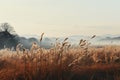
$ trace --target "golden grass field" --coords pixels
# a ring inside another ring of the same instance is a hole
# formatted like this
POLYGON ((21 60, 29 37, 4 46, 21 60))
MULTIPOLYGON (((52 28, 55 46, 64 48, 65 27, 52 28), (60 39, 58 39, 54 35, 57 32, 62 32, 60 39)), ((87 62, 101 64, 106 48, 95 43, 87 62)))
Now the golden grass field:
POLYGON ((56 38, 56 42, 52 48, 48 49, 46 49, 42 48, 35 43, 34 42, 30 50, 23 48, 22 51, 20 45, 22 44, 18 44, 16 47, 16 51, 14 51, 10 49, 5 48, 5 49, 0 50, 0 80, 120 80, 120 46, 110 45, 108 45, 100 47, 94 46, 90 46, 90 45, 89 41, 88 41, 81 39, 78 47, 76 48, 69 44, 67 41, 68 38, 66 38, 63 42, 59 43, 56 38))

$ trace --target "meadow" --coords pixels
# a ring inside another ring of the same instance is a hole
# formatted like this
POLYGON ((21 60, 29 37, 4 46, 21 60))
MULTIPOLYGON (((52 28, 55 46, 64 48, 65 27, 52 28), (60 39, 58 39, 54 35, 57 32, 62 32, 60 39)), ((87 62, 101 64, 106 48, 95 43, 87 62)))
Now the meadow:
MULTIPOLYGON (((58 40, 57 38, 55 43, 54 43, 52 48, 48 49, 43 48, 39 46, 34 42, 33 43, 30 49, 27 49, 22 47, 21 48, 22 44, 18 44, 15 51, 11 49, 7 48, 1 49, 0 52, 0 80, 120 80, 120 46, 112 45, 107 45, 99 47, 100 46, 92 46, 90 42, 86 40, 81 39, 77 47, 72 46, 67 40, 69 39, 67 38, 66 38, 62 41, 64 42, 58 42, 58 40)), ((42 37, 41 36, 40 42, 42 41, 42 37)), ((90 38, 92 39, 96 36, 94 36, 90 38)))

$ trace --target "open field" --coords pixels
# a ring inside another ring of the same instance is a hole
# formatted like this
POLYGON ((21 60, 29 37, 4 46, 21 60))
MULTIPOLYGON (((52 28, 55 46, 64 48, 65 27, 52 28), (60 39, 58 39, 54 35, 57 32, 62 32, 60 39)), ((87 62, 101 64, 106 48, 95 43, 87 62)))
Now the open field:
POLYGON ((90 44, 86 42, 88 41, 82 40, 80 41, 79 46, 80 47, 75 48, 70 45, 70 44, 65 41, 67 41, 67 37, 62 43, 57 42, 55 43, 53 48, 49 49, 45 49, 40 47, 35 43, 32 45, 30 50, 23 48, 22 50, 19 43, 18 46, 17 44, 16 51, 14 51, 10 49, 5 48, 5 49, 0 50, 0 80, 120 80, 120 46, 113 46, 93 47, 88 45, 90 44))
POLYGON ((120 80, 120 0, 0 0, 0 80, 120 80))

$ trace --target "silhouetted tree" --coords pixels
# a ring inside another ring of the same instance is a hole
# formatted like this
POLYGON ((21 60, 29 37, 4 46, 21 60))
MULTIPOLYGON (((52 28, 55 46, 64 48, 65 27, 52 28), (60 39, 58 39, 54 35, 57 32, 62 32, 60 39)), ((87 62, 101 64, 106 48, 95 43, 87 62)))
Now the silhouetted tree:
POLYGON ((0 48, 4 48, 5 45, 7 48, 16 47, 16 46, 18 43, 18 37, 14 30, 14 28, 7 23, 2 23, 0 26, 0 48))
POLYGON ((16 35, 16 33, 13 27, 11 26, 7 23, 2 23, 0 26, 0 32, 7 32, 11 34, 12 35, 16 35))

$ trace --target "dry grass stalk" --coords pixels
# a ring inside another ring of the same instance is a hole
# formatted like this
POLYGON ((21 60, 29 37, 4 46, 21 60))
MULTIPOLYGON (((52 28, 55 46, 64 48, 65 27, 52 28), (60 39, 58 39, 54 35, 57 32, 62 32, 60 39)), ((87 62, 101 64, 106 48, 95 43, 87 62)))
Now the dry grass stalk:
POLYGON ((96 35, 94 35, 90 38, 92 39, 96 37, 96 35))
POLYGON ((40 43, 42 41, 44 33, 42 33, 40 39, 40 43))

